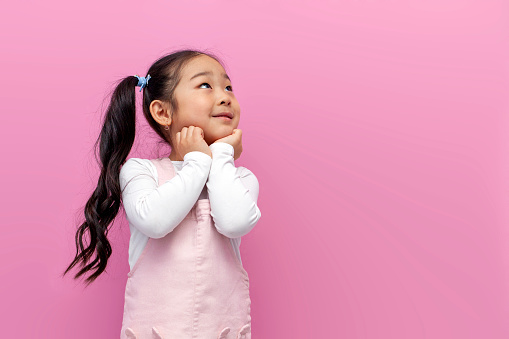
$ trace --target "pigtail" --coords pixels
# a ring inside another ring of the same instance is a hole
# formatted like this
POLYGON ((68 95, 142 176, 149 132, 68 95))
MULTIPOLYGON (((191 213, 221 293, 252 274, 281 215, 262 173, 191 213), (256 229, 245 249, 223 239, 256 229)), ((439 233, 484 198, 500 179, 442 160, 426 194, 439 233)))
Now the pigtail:
MULTIPOLYGON (((135 90, 138 83, 138 77, 130 76, 123 79, 117 86, 112 95, 110 104, 106 113, 103 126, 99 137, 95 144, 95 149, 99 148, 101 171, 97 186, 95 190, 87 202, 84 210, 85 220, 78 228, 75 236, 76 254, 74 259, 62 275, 80 263, 81 268, 74 278, 78 278, 89 271, 93 271, 86 281, 87 285, 93 282, 105 269, 112 250, 107 237, 110 225, 118 213, 122 199, 119 178, 120 170, 131 150, 135 137, 135 90), (84 245, 88 237, 89 243, 84 245)), ((211 53, 206 53, 201 51, 184 49, 164 56, 155 61, 149 69, 150 83, 143 87, 143 113, 148 123, 161 139, 172 147, 170 136, 152 116, 150 110, 150 105, 153 100, 159 100, 169 103, 173 112, 178 112, 178 104, 175 98, 175 89, 179 83, 182 69, 189 60, 200 55, 207 55, 222 63, 218 58, 211 53)))
POLYGON ((121 202, 121 191, 119 177, 121 167, 131 150, 135 137, 136 110, 135 105, 135 90, 139 80, 134 76, 130 76, 123 79, 117 86, 112 95, 110 103, 105 116, 103 125, 100 135, 95 144, 95 149, 99 148, 101 171, 96 189, 88 200, 84 209, 85 220, 78 228, 75 236, 76 254, 74 259, 62 275, 64 275, 72 268, 79 263, 82 268, 74 277, 76 279, 89 271, 93 272, 86 280, 87 285, 94 281, 105 269, 109 258, 112 252, 111 246, 107 238, 109 226, 118 213, 121 202), (89 241, 88 245, 84 244, 86 237, 89 241))

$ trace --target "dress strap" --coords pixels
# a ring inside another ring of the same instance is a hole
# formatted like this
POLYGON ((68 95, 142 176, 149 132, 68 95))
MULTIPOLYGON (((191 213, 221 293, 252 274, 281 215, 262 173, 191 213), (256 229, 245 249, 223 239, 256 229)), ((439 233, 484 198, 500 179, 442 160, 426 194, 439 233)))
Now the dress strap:
POLYGON ((160 186, 167 181, 171 179, 175 176, 175 170, 173 164, 169 158, 168 157, 164 157, 162 158, 154 159, 150 159, 155 166, 157 170, 158 176, 158 185, 160 186))

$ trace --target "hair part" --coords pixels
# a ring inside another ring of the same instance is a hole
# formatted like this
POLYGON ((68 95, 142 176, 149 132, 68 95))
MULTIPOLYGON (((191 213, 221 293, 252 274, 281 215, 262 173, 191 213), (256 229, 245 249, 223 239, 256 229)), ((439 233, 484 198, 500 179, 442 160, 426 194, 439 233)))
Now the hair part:
MULTIPOLYGON (((134 76, 127 76, 119 81, 111 96, 110 102, 104 117, 102 129, 94 147, 98 151, 101 169, 97 186, 85 205, 84 210, 85 221, 78 226, 75 236, 76 253, 74 258, 62 275, 67 274, 74 266, 78 265, 82 268, 74 275, 75 280, 89 271, 90 275, 84 280, 87 286, 105 271, 112 249, 107 237, 111 224, 117 215, 122 201, 122 193, 119 180, 120 170, 131 150, 135 137, 135 124, 136 120, 135 93, 139 79, 134 76)), ((167 143, 172 147, 171 141, 166 136, 160 124, 155 121, 150 112, 150 105, 153 100, 159 100, 169 103, 172 112, 178 112, 178 103, 175 97, 175 90, 181 79, 182 70, 190 60, 201 55, 206 55, 223 64, 214 54, 198 50, 184 49, 166 55, 155 61, 150 67, 146 74, 151 76, 149 83, 143 89, 143 100, 142 105, 144 115, 152 129, 167 143)))

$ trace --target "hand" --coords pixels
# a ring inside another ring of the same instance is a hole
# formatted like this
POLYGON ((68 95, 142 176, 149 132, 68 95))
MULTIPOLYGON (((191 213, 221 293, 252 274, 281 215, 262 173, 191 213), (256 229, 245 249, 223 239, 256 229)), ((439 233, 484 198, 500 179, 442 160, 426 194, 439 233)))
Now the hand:
POLYGON ((199 127, 195 126, 191 126, 187 127, 183 127, 181 131, 176 133, 175 142, 174 146, 177 153, 182 160, 186 154, 192 151, 200 151, 209 155, 212 159, 212 154, 210 149, 208 145, 204 139, 204 134, 203 130, 199 127))
POLYGON ((214 143, 219 142, 224 142, 229 144, 233 146, 234 148, 234 160, 237 160, 240 156, 242 152, 242 131, 239 129, 234 129, 232 134, 225 137, 219 139, 214 142, 214 143))

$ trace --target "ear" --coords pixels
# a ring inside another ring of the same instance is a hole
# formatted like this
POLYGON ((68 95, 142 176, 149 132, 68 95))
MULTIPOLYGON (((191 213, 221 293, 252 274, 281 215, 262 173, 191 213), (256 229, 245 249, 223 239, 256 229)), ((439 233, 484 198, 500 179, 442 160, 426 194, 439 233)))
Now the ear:
POLYGON ((150 112, 154 120, 161 125, 166 126, 166 125, 170 125, 172 123, 171 114, 171 110, 168 103, 164 102, 160 100, 153 100, 150 105, 150 112))

